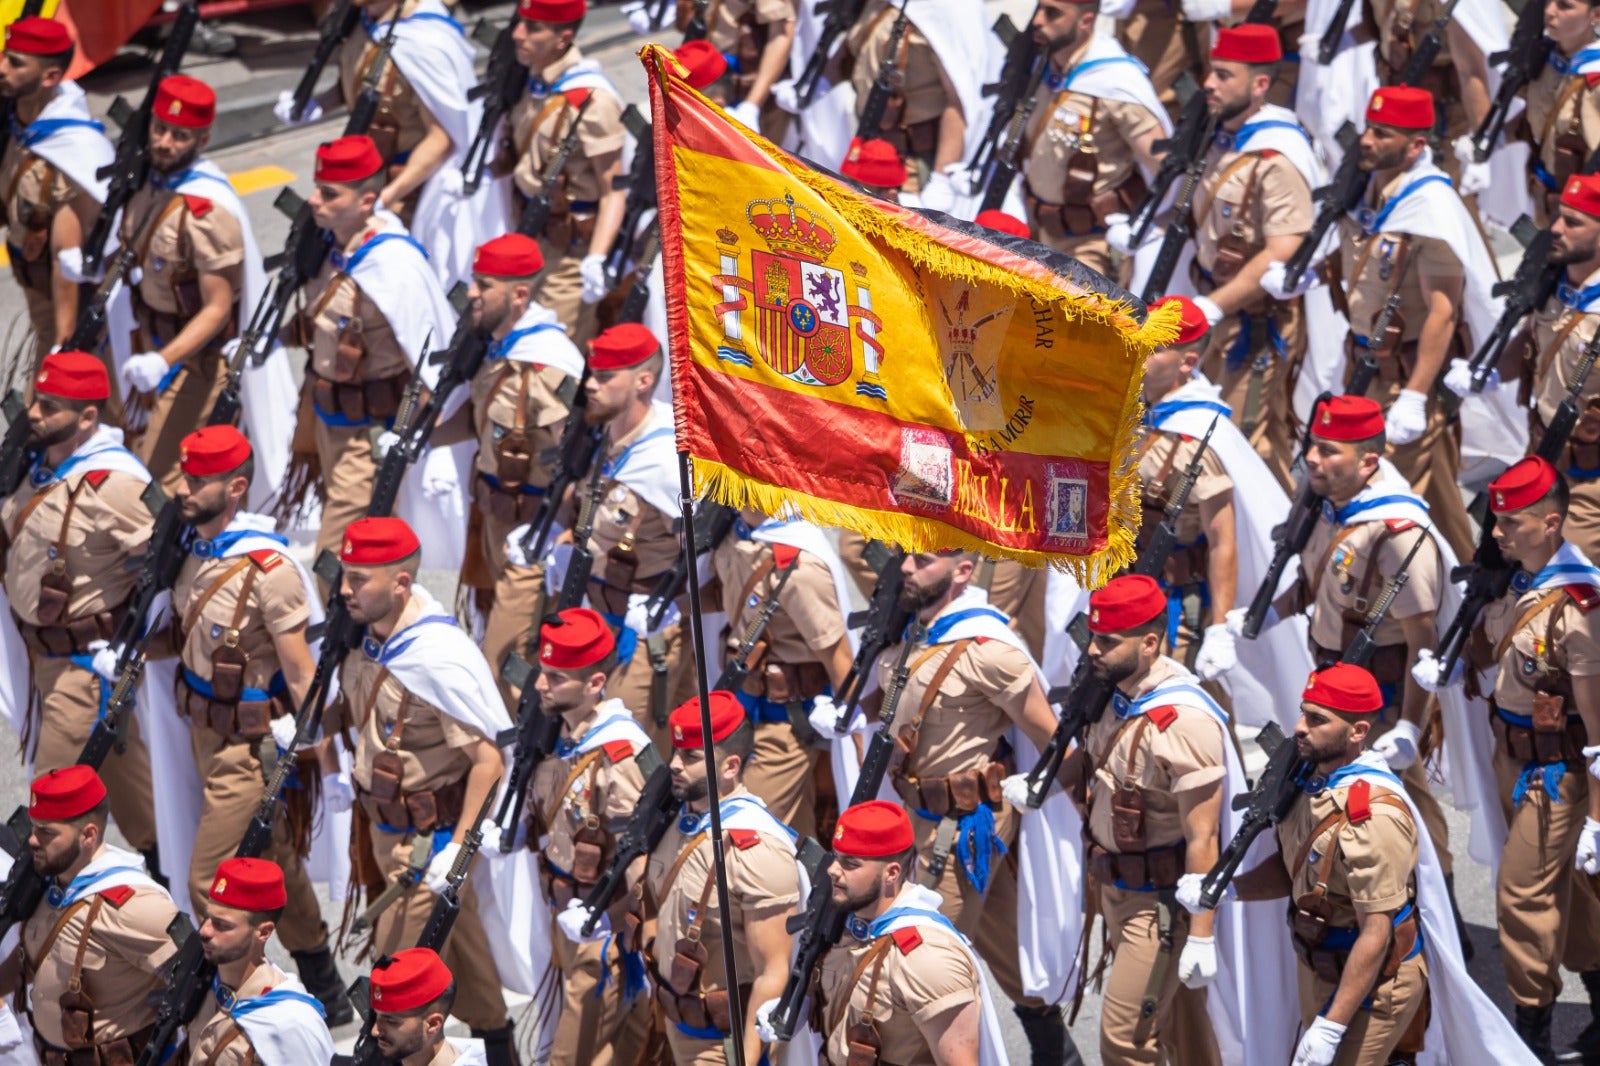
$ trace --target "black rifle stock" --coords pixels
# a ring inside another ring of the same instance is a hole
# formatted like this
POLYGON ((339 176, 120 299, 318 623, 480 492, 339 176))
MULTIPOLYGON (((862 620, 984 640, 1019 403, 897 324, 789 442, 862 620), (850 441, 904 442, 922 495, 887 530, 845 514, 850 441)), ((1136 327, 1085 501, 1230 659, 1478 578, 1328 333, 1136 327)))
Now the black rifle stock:
POLYGON ((1310 767, 1299 755, 1295 742, 1285 736, 1277 722, 1268 722, 1257 735, 1257 743, 1268 755, 1268 762, 1261 776, 1250 791, 1234 798, 1232 807, 1245 813, 1234 836, 1223 848, 1216 863, 1201 881, 1200 904, 1206 909, 1215 909, 1257 837, 1282 821, 1291 812, 1310 767))
POLYGON ((1036 58, 1034 69, 1021 89, 1021 98, 1010 103, 1010 120, 1006 125, 1004 139, 993 154, 993 164, 988 177, 980 210, 1000 209, 1020 170, 1022 146, 1029 122, 1038 104, 1038 89, 1048 68, 1048 59, 1041 55, 1036 58))
MULTIPOLYGON (((613 857, 599 879, 582 901, 589 914, 581 929, 582 935, 589 936, 617 894, 624 886, 628 867, 636 860, 652 853, 675 821, 680 805, 672 790, 670 769, 651 748, 645 750, 657 763, 649 774, 634 813, 616 840, 613 857)), ((643 760, 645 753, 635 758, 643 760)))
MULTIPOLYGON (((619 283, 634 252, 636 243, 648 235, 640 233, 645 215, 656 208, 657 199, 653 139, 651 125, 631 103, 622 114, 624 126, 634 136, 636 148, 631 169, 626 177, 619 176, 614 187, 627 189, 624 211, 617 233, 607 251, 604 263, 607 278, 613 286, 619 283)), ((645 275, 650 271, 641 258, 640 269, 645 275)))
POLYGON ((1358 136, 1353 125, 1347 122, 1335 137, 1346 151, 1329 184, 1318 189, 1313 194, 1318 210, 1311 227, 1285 265, 1286 284, 1292 288, 1310 267, 1317 251, 1328 233, 1344 215, 1361 203, 1371 175, 1361 169, 1358 136))
POLYGON ((876 567, 878 578, 865 611, 858 615, 852 614, 848 620, 852 629, 858 624, 863 626, 858 650, 835 698, 840 713, 837 729, 842 732, 847 726, 854 709, 864 691, 867 680, 879 656, 905 630, 912 618, 912 613, 900 604, 900 595, 904 582, 901 566, 904 554, 885 549, 883 561, 876 567))
POLYGON ((501 672, 502 678, 520 692, 513 730, 495 740, 498 747, 514 742, 516 746, 506 790, 502 793, 501 804, 493 820, 509 834, 507 840, 514 841, 529 787, 538 764, 554 751, 560 739, 562 721, 559 715, 545 714, 542 709, 542 699, 534 682, 536 667, 520 655, 512 654, 506 660, 501 672))
POLYGON ((1130 225, 1135 245, 1143 242, 1161 209, 1162 203, 1173 186, 1187 171, 1192 160, 1203 159, 1210 146, 1215 120, 1210 114, 1205 94, 1189 79, 1183 82, 1187 94, 1172 136, 1155 142, 1151 150, 1162 157, 1143 202, 1131 218, 1130 225))
POLYGON ((1394 601, 1409 581, 1409 567, 1422 546, 1431 538, 1430 528, 1420 527, 1421 532, 1398 569, 1385 584, 1379 596, 1370 607, 1363 626, 1341 656, 1341 662, 1368 668, 1378 647, 1375 637, 1378 628, 1386 617, 1394 601))
POLYGON ((578 381, 560 439, 554 451, 541 455, 541 462, 548 465, 551 475, 549 484, 521 545, 524 555, 533 560, 542 560, 548 548, 556 517, 570 488, 587 476, 599 449, 601 430, 585 420, 588 397, 586 386, 591 372, 586 364, 578 381))
POLYGON ((712 689, 730 692, 738 692, 749 675, 751 654, 780 606, 779 598, 783 589, 799 564, 798 558, 789 565, 779 568, 778 580, 771 593, 762 603, 756 615, 747 626, 737 646, 729 658, 712 689))
MULTIPOLYGON (((469 196, 475 194, 480 187, 496 143, 496 133, 525 91, 529 74, 528 68, 517 61, 513 34, 519 19, 514 15, 493 38, 484 80, 469 91, 469 100, 483 99, 484 103, 482 117, 462 165, 464 192, 469 196)), ((481 40, 488 27, 487 22, 479 22, 475 35, 481 40)))
POLYGON ((1532 0, 1524 0, 1506 50, 1492 54, 1486 59, 1489 67, 1504 65, 1499 86, 1490 108, 1472 136, 1475 157, 1480 162, 1486 160, 1503 131, 1511 110, 1525 87, 1540 75, 1546 65, 1552 44, 1545 35, 1543 18, 1545 6, 1532 0))
POLYGON ((578 105, 567 130, 539 176, 540 181, 539 190, 528 202, 517 224, 516 232, 529 237, 537 238, 543 235, 553 211, 553 185, 575 150, 583 118, 594 99, 591 93, 578 105))
MULTIPOLYGON (((713 552, 733 528, 740 514, 736 509, 713 501, 703 500, 696 505, 694 512, 694 529, 696 550, 702 554, 713 552)), ((659 576, 644 605, 649 627, 652 631, 659 626, 669 607, 685 590, 688 578, 687 564, 681 558, 659 576)))
MULTIPOLYGON (((604 464, 597 461, 590 464, 586 496, 579 510, 579 517, 573 528, 572 550, 564 577, 557 607, 558 611, 580 606, 584 599, 593 570, 594 554, 589 544, 599 510, 604 464)), ((602 435, 602 450, 606 438, 602 435)))
POLYGON ((1032 76, 1038 63, 1044 58, 1031 30, 1032 17, 1025 29, 1019 30, 1007 15, 1002 14, 994 25, 993 31, 1006 46, 1006 55, 997 81, 983 86, 983 96, 995 96, 995 102, 988 126, 971 159, 970 168, 975 175, 987 175, 1000 147, 1007 138, 1017 107, 1038 88, 1032 76), (1030 81, 1034 84, 1033 90, 1028 88, 1030 81))
POLYGON ((320 22, 318 28, 318 41, 311 60, 294 90, 290 113, 292 122, 300 122, 316 92, 317 85, 325 68, 335 53, 358 25, 361 13, 351 0, 338 0, 320 22))
POLYGON ((7 392, 0 404, 0 412, 6 419, 6 431, 0 442, 0 497, 6 497, 17 491, 30 468, 42 450, 31 442, 27 406, 20 391, 14 389, 7 392))
POLYGON ((1440 16, 1416 44, 1412 54, 1396 80, 1396 84, 1415 86, 1420 84, 1432 67, 1443 46, 1444 34, 1454 17, 1455 9, 1461 0, 1451 0, 1440 16))
MULTIPOLYGON (((1206 156, 1216 124, 1216 118, 1208 111, 1202 129, 1202 136, 1195 154, 1187 158, 1184 168, 1184 181, 1173 207, 1172 215, 1163 234, 1161 246, 1141 298, 1148 305, 1166 291, 1184 248, 1194 236, 1191 207, 1204 172, 1206 156)), ((1141 234, 1154 218, 1150 214, 1141 228, 1141 234)))
MULTIPOLYGON (((1526 316, 1543 307, 1554 296, 1565 272, 1564 265, 1549 262, 1554 236, 1548 227, 1534 232, 1512 277, 1495 285, 1492 290, 1493 295, 1505 297, 1502 313, 1489 334, 1470 360, 1472 391, 1482 393, 1518 325, 1526 316)), ((1531 227, 1533 223, 1524 216, 1517 225, 1531 227)))
POLYGON ((879 137, 890 97, 896 88, 901 73, 898 68, 900 46, 909 25, 906 8, 908 0, 901 0, 896 17, 888 36, 881 64, 858 118, 856 137, 864 140, 879 137))

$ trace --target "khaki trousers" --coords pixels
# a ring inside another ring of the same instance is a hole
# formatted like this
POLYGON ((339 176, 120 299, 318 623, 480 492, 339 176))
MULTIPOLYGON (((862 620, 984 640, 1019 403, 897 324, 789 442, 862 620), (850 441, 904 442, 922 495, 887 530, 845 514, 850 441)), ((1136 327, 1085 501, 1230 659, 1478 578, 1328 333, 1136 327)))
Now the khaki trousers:
POLYGON ((631 1066, 640 1061, 650 1030, 652 1001, 649 989, 641 991, 626 1003, 622 998, 625 979, 621 953, 613 948, 608 952, 602 965, 603 942, 575 944, 552 923, 551 936, 554 957, 563 979, 563 1001, 549 1061, 550 1066, 631 1066))
POLYGON ((1206 1010, 1206 990, 1182 987, 1178 979, 1178 961, 1189 934, 1189 917, 1176 905, 1172 952, 1157 999, 1155 1013, 1141 1018, 1141 1005, 1160 951, 1156 893, 1125 890, 1110 886, 1099 886, 1099 901, 1113 952, 1111 966, 1105 982, 1101 1016, 1100 1055, 1105 1066, 1134 1066, 1138 1064, 1181 1063, 1185 1066, 1220 1066, 1220 1055, 1206 1010))
POLYGON ((175 493, 182 479, 180 467, 180 440, 203 426, 226 381, 226 365, 219 351, 208 348, 181 366, 168 388, 156 395, 144 429, 139 433, 132 449, 169 496, 175 493))
MULTIPOLYGON (((1370 996, 1371 1008, 1358 1010, 1349 1024, 1333 1066, 1389 1066, 1396 1046, 1406 1033, 1418 1011, 1427 1003, 1427 970, 1424 952, 1402 963, 1394 978, 1380 983, 1370 996)), ((1337 988, 1333 984, 1319 980, 1304 963, 1298 966, 1299 994, 1303 1026, 1308 1027, 1328 1003, 1337 988)))
MULTIPOLYGON (((110 684, 65 658, 33 656, 34 683, 42 699, 33 769, 35 776, 76 763, 99 717, 102 688, 109 695, 110 684)), ((149 752, 141 736, 136 715, 128 713, 123 720, 122 752, 113 748, 98 771, 108 791, 111 814, 131 848, 146 852, 157 844, 149 752)))
MULTIPOLYGON (((662 752, 671 752, 670 736, 664 724, 658 726, 650 706, 650 694, 653 674, 645 639, 641 638, 629 663, 613 674, 607 686, 607 695, 621 700, 662 752)), ((697 695, 697 682, 686 624, 680 622, 664 627, 660 634, 665 642, 667 670, 667 699, 664 707, 656 709, 663 721, 672 710, 697 695)))
POLYGON ((546 267, 538 274, 532 299, 549 308, 581 349, 597 332, 595 305, 581 302, 582 284, 580 263, 587 249, 581 246, 558 248, 546 238, 540 238, 539 243, 546 267))
POLYGON ((796 737, 792 726, 787 723, 760 723, 755 726, 755 742, 752 757, 743 782, 751 793, 763 800, 774 817, 793 828, 802 838, 816 835, 816 792, 813 772, 818 751, 801 744, 796 737))
MULTIPOLYGON (((1277 355, 1266 338, 1264 348, 1257 348, 1253 337, 1237 366, 1229 367, 1228 356, 1240 335, 1243 323, 1239 315, 1226 315, 1210 333, 1211 338, 1200 363, 1201 373, 1221 388, 1223 401, 1231 406, 1233 422, 1242 428, 1249 411, 1249 393, 1256 374, 1252 367, 1261 355, 1268 354, 1259 383, 1259 397, 1254 412, 1255 424, 1247 438, 1286 491, 1293 494, 1294 481, 1291 469, 1296 447, 1291 402, 1296 368, 1305 355, 1306 343, 1303 310, 1297 299, 1276 312, 1275 322, 1285 345, 1283 355, 1277 355)), ((1266 319, 1264 314, 1251 316, 1253 322, 1266 319)))
POLYGON ((545 574, 541 566, 525 567, 511 566, 506 559, 506 539, 514 527, 496 520, 486 511, 481 511, 481 526, 483 557, 494 579, 491 603, 486 617, 482 649, 508 708, 515 710, 516 699, 511 688, 498 675, 509 652, 529 647, 534 627, 544 615, 546 607, 545 574))
POLYGON ((1575 869, 1572 858, 1587 810, 1588 772, 1581 764, 1567 770, 1558 787, 1560 801, 1552 801, 1540 783, 1531 785, 1514 808, 1510 798, 1524 767, 1510 758, 1497 740, 1493 757, 1500 801, 1508 826, 1508 835, 1498 874, 1496 908, 1506 981, 1515 1005, 1537 1007, 1553 1004, 1562 987, 1561 967, 1580 973, 1600 969, 1600 904, 1585 875, 1575 869))
POLYGON ((1570 500, 1568 517, 1563 527, 1563 536, 1580 549, 1592 561, 1600 550, 1600 479, 1588 480, 1569 480, 1570 500))
POLYGON ((327 549, 337 554, 345 529, 353 522, 365 516, 370 502, 377 468, 372 449, 369 426, 331 427, 313 412, 309 417, 315 418, 315 438, 321 470, 322 510, 314 557, 327 549))
MULTIPOLYGON (((254 742, 225 737, 205 726, 190 722, 191 746, 203 788, 201 818, 196 832, 188 877, 190 897, 199 919, 204 916, 209 892, 220 862, 233 856, 260 802, 266 776, 254 742)), ((273 826, 273 843, 262 857, 278 864, 283 871, 288 901, 282 918, 277 924, 278 937, 290 952, 315 950, 328 944, 328 930, 322 918, 321 908, 303 863, 291 844, 289 822, 281 808, 273 826)))

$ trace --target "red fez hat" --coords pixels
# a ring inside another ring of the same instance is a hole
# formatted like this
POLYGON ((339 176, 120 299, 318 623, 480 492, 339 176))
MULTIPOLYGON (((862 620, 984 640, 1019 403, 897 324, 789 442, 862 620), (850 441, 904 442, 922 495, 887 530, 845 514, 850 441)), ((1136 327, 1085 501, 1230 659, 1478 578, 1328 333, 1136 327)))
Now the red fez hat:
POLYGON ((67 27, 62 23, 55 20, 36 16, 28 16, 11 23, 6 28, 4 49, 8 51, 37 56, 56 56, 72 48, 73 40, 67 27))
POLYGON ((544 259, 537 240, 519 233, 512 232, 492 239, 477 247, 471 273, 495 277, 530 277, 538 273, 544 266, 544 259))
POLYGON ((1366 440, 1384 434, 1385 422, 1381 406, 1375 401, 1364 396, 1336 395, 1321 402, 1317 407, 1311 431, 1316 436, 1328 440, 1350 442, 1366 440))
POLYGON ((517 13, 520 18, 540 22, 558 25, 575 22, 585 17, 587 7, 586 0, 521 0, 518 6, 517 13))
POLYGON ((1205 313, 1188 297, 1180 295, 1169 295, 1160 298, 1148 306, 1151 311, 1168 304, 1177 304, 1180 313, 1178 334, 1173 345, 1187 345, 1200 340, 1208 334, 1210 325, 1205 313))
MULTIPOLYGON (((703 746, 703 737, 699 697, 695 697, 676 708, 669 717, 673 747, 679 749, 694 749, 703 746)), ((746 719, 746 712, 734 694, 723 690, 712 690, 710 700, 713 744, 726 740, 746 719)))
POLYGON ((208 895, 214 903, 245 911, 272 911, 286 906, 287 898, 283 871, 276 863, 264 859, 244 857, 231 857, 220 863, 208 895))
POLYGON ((327 182, 348 183, 360 182, 378 173, 385 164, 373 140, 368 135, 347 135, 317 147, 314 180, 319 183, 327 182))
POLYGON ((422 947, 401 950, 374 965, 370 978, 370 1003, 374 1010, 383 1013, 400 1013, 421 1008, 437 1000, 451 984, 454 976, 433 949, 422 947))
POLYGON ((394 517, 365 517, 351 523, 345 531, 340 558, 340 562, 361 566, 384 565, 397 562, 418 551, 420 543, 415 533, 404 520, 394 517))
POLYGON ((87 401, 106 400, 110 394, 109 378, 104 364, 97 357, 81 351, 63 351, 45 355, 35 380, 35 392, 72 400, 87 401))
POLYGON ((1409 86, 1380 86, 1373 94, 1366 112, 1366 121, 1406 130, 1419 130, 1432 129, 1435 123, 1434 97, 1427 89, 1409 86))
POLYGON ((91 811, 107 797, 106 786, 93 767, 74 764, 47 773, 35 779, 32 785, 28 815, 34 822, 49 821, 66 821, 77 818, 91 811))
POLYGON ((1593 216, 1600 216, 1600 175, 1574 175, 1569 178, 1560 198, 1560 203, 1583 213, 1593 216))
POLYGON ((174 75, 163 79, 158 85, 153 114, 155 118, 169 125, 196 129, 210 127, 215 119, 217 97, 214 90, 203 81, 184 75, 174 75))
POLYGON ((848 807, 838 816, 833 842, 834 853, 861 858, 884 858, 901 854, 914 846, 914 835, 909 817, 902 805, 882 800, 871 800, 848 807))
POLYGON ((600 371, 624 369, 638 365, 660 350, 660 343, 648 328, 638 323, 622 323, 604 330, 589 342, 590 351, 589 365, 592 370, 600 371))
POLYGON ((897 189, 907 181, 907 170, 896 149, 888 141, 877 138, 864 141, 858 138, 853 140, 846 157, 840 169, 841 174, 864 185, 876 188, 897 189))
POLYGON ((1146 575, 1128 574, 1113 579, 1103 587, 1091 593, 1089 627, 1091 632, 1106 634, 1122 632, 1145 624, 1165 613, 1168 608, 1167 597, 1156 580, 1146 575))
POLYGON ((615 648, 615 638, 602 616, 592 609, 579 607, 562 611, 546 620, 541 629, 540 644, 540 662, 543 666, 560 670, 576 670, 595 665, 604 659, 615 648))
POLYGON ((1343 714, 1373 714, 1383 709, 1385 703, 1378 683, 1371 673, 1362 667, 1345 663, 1337 663, 1310 675, 1302 695, 1303 701, 1343 714))
POLYGON ((1023 238, 1030 238, 1030 231, 1027 223, 1003 211, 990 209, 978 213, 974 220, 977 225, 993 230, 1023 238))
POLYGON ((1245 23, 1237 26, 1220 28, 1211 51, 1211 59, 1250 64, 1264 64, 1277 62, 1284 58, 1277 29, 1272 25, 1264 23, 1245 23))
POLYGON ((251 456, 251 445, 238 429, 227 423, 213 426, 206 426, 184 437, 180 442, 180 465, 183 473, 196 477, 206 477, 235 470, 251 456))
POLYGON ((685 80, 694 89, 701 90, 715 82, 726 73, 728 66, 726 58, 721 51, 705 39, 688 40, 673 52, 674 56, 687 72, 685 80))
POLYGON ((1491 511, 1497 514, 1519 510, 1535 503, 1544 497, 1554 485, 1559 476, 1555 466, 1539 456, 1529 456, 1517 462, 1489 483, 1491 511))

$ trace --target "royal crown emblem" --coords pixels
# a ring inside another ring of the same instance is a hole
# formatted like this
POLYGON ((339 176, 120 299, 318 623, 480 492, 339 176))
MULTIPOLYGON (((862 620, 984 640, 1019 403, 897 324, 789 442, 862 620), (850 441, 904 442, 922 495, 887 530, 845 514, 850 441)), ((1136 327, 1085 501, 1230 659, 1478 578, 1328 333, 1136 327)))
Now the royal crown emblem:
POLYGON ((212 891, 213 895, 226 893, 227 883, 225 878, 218 877, 212 891))

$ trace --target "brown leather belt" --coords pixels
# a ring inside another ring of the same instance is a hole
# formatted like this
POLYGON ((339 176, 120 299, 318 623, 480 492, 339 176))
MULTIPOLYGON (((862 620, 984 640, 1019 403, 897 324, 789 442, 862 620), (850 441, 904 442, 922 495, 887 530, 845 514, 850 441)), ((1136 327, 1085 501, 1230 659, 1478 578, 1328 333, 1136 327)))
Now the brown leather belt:
POLYGON ((893 778, 894 788, 912 810, 924 810, 937 817, 959 818, 974 811, 981 805, 994 805, 1001 802, 1001 784, 1010 771, 1006 762, 994 761, 979 769, 973 769, 938 778, 918 778, 897 774, 893 778))
POLYGON ((178 709, 196 723, 203 725, 218 734, 233 740, 256 741, 270 734, 270 722, 295 710, 286 691, 266 701, 223 702, 209 698, 191 688, 181 675, 178 679, 179 690, 178 709))
POLYGON ((141 1052, 152 1036, 155 1028, 154 1023, 128 1036, 85 1048, 62 1049, 51 1046, 35 1033, 33 1043, 42 1066, 134 1066, 141 1052))
POLYGON ((481 511, 503 525, 512 527, 530 522, 538 511, 545 495, 542 491, 538 493, 508 490, 490 483, 483 471, 477 471, 473 486, 474 501, 481 511))
POLYGON ((462 813, 466 782, 464 778, 456 782, 435 789, 403 792, 392 802, 380 802, 367 790, 358 790, 358 798, 372 822, 387 831, 402 832, 428 832, 458 824, 462 813))
POLYGON ((410 379, 409 374, 368 381, 340 382, 325 378, 308 368, 313 400, 317 408, 326 416, 338 415, 357 423, 368 421, 384 421, 396 415, 410 379))
POLYGON ((1154 848, 1141 852, 1111 852, 1089 839, 1085 847, 1090 869, 1097 881, 1106 886, 1120 886, 1135 891, 1169 889, 1176 886, 1180 877, 1185 873, 1186 842, 1182 841, 1170 846, 1154 848))
MULTIPOLYGON (((1306 941, 1293 922, 1294 906, 1291 901, 1291 940, 1297 956, 1321 981, 1338 985, 1350 954, 1349 948, 1332 948, 1306 941)), ((1404 920, 1394 924, 1388 954, 1379 975, 1379 982, 1393 978, 1415 947, 1419 933, 1415 908, 1404 920)), ((1327 927, 1318 938, 1323 941, 1329 933, 1336 933, 1348 938, 1358 931, 1341 927, 1327 927)))
POLYGON ((54 657, 88 654, 88 646, 97 641, 108 641, 114 636, 127 612, 126 602, 112 608, 74 620, 63 626, 39 626, 24 622, 13 611, 13 617, 25 644, 36 653, 54 657))
POLYGON ((826 690, 829 684, 826 668, 817 661, 794 664, 767 660, 747 677, 742 687, 745 694, 782 704, 813 699, 826 690))
POLYGON ((1491 722, 1509 757, 1518 762, 1544 765, 1563 764, 1581 764, 1584 760, 1583 749, 1587 743, 1587 734, 1581 717, 1569 713, 1557 729, 1540 729, 1538 725, 1524 726, 1508 720, 1508 714, 1534 722, 1535 715, 1503 710, 1491 699, 1491 722))

